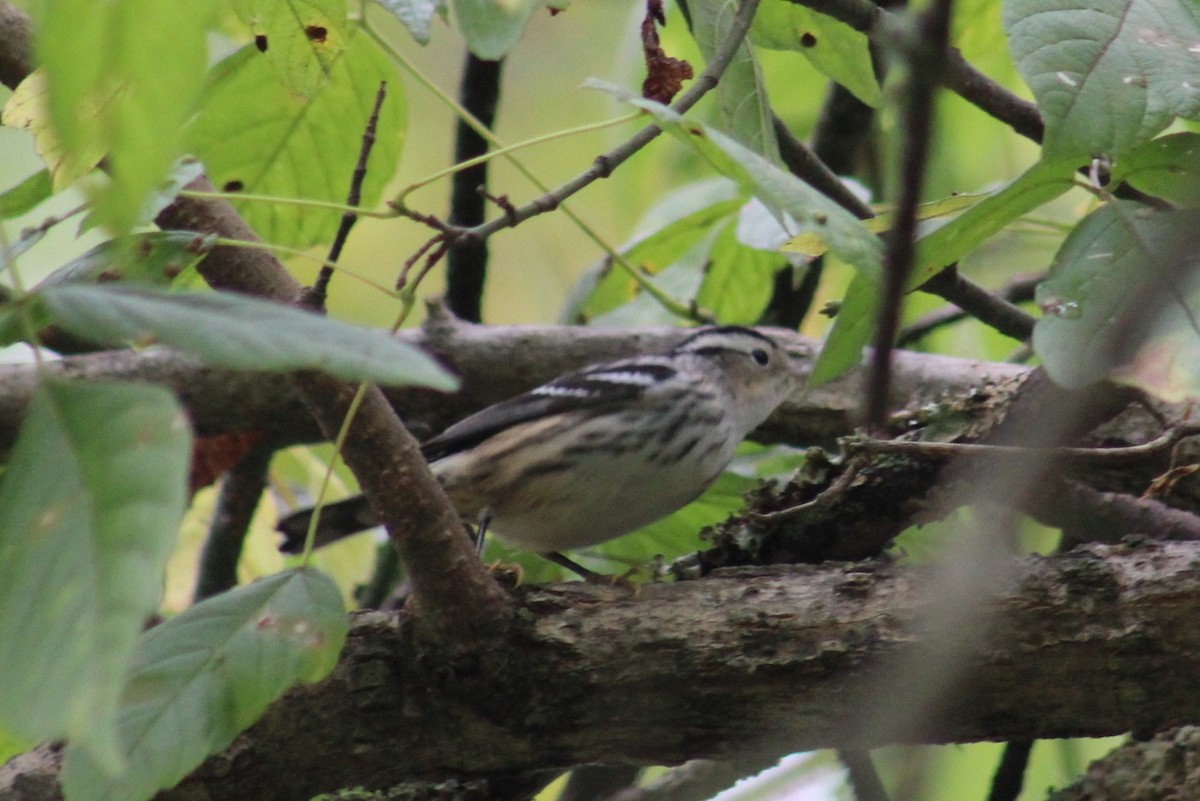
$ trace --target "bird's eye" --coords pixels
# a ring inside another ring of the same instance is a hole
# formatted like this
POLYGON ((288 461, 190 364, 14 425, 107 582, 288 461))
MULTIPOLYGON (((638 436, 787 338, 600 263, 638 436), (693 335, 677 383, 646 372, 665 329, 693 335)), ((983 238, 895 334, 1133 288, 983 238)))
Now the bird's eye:
POLYGON ((767 365, 769 361, 769 354, 763 349, 757 348, 750 352, 751 357, 758 365, 763 366, 767 365))

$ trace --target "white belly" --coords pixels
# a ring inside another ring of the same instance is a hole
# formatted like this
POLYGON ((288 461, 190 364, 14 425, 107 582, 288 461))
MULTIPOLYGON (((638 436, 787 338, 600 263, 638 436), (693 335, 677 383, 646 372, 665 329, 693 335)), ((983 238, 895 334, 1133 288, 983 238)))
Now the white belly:
MULTIPOLYGON (((644 442, 629 440, 623 453, 593 453, 570 457, 556 451, 539 454, 524 453, 519 463, 499 441, 493 449, 497 458, 489 460, 477 450, 436 461, 433 467, 460 513, 470 521, 487 508, 490 512, 489 531, 512 546, 537 552, 570 550, 597 544, 632 531, 669 514, 698 497, 730 461, 737 442, 720 431, 710 430, 684 459, 660 458, 656 464, 647 455, 657 453, 669 457, 673 448, 663 449, 651 438, 644 442), (537 462, 548 466, 544 471, 526 469, 537 462), (720 441, 719 449, 709 446, 720 441)), ((556 448, 561 446, 561 440, 550 439, 556 448)))

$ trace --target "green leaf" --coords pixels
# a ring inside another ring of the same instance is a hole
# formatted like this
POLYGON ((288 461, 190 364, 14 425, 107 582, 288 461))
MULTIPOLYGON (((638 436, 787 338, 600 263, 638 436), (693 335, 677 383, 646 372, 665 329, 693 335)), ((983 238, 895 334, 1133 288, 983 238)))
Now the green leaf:
POLYGON ((1200 134, 1185 132, 1163 137, 1152 141, 1128 158, 1118 163, 1112 174, 1113 182, 1125 181, 1139 190, 1185 207, 1200 207, 1200 134))
MULTIPOLYGON (((180 191, 194 179, 204 174, 204 166, 192 156, 183 156, 174 163, 167 177, 156 186, 154 192, 147 199, 136 221, 136 225, 150 225, 161 211, 176 200, 180 191)), ((102 224, 94 210, 89 211, 79 225, 80 235, 102 224)))
POLYGON ((9 219, 25 214, 50 197, 52 193, 52 182, 48 171, 43 169, 29 177, 0 195, 0 218, 9 219))
POLYGON ((143 384, 44 383, 33 399, 0 488, 0 661, 0 717, 9 731, 33 739, 68 737, 108 771, 118 770, 122 759, 114 748, 117 702, 138 635, 160 601, 164 568, 186 503, 191 436, 181 409, 167 390, 143 384))
POLYGON ((238 734, 260 717, 268 705, 296 682, 316 682, 333 670, 346 636, 347 622, 339 591, 328 577, 312 569, 278 574, 206 600, 147 632, 138 645, 129 682, 121 701, 117 746, 128 766, 119 776, 107 775, 88 753, 70 742, 65 755, 61 779, 66 801, 144 801, 160 789, 173 786, 208 756, 228 746, 238 734))
MULTIPOLYGON (((735 214, 743 202, 734 183, 722 178, 711 178, 690 183, 660 200, 644 213, 638 223, 631 241, 622 246, 620 252, 631 265, 654 276, 678 260, 723 219, 735 214)), ((634 299, 638 294, 638 285, 626 272, 606 259, 577 282, 565 306, 562 318, 568 324, 592 320, 634 299)))
POLYGON ((760 318, 771 297, 775 273, 789 265, 781 254, 749 248, 738 241, 735 224, 731 223, 722 228, 711 249, 703 282, 696 296, 697 303, 702 307, 710 310, 721 323, 751 325, 760 318))
POLYGON ((282 86, 305 97, 312 97, 329 77, 333 65, 345 48, 347 32, 346 7, 344 0, 233 0, 233 9, 256 37, 256 48, 269 63, 282 86))
POLYGON ((100 244, 47 276, 36 288, 40 289, 63 284, 92 284, 119 281, 158 286, 168 286, 181 272, 199 262, 214 247, 212 239, 191 231, 155 231, 131 236, 123 240, 111 240, 100 244))
POLYGON ((656 123, 705 159, 722 174, 738 182, 740 186, 760 199, 792 235, 809 232, 819 237, 832 252, 874 281, 878 281, 881 275, 882 246, 878 238, 867 230, 860 220, 800 179, 776 166, 731 138, 697 122, 685 119, 665 106, 609 88, 616 94, 630 104, 648 111, 656 118, 656 123))
MULTIPOLYGON (((603 573, 622 573, 625 568, 648 565, 661 555, 668 561, 705 546, 698 535, 702 529, 721 522, 744 507, 744 496, 759 484, 759 480, 726 470, 699 498, 671 514, 632 533, 584 550, 572 552, 569 556, 587 567, 603 573)), ((484 554, 484 560, 520 565, 526 583, 546 583, 574 578, 573 574, 535 554, 510 548, 494 538, 489 537, 484 554)))
MULTIPOLYGON (((709 230, 674 262, 658 273, 655 278, 656 285, 672 297, 687 298, 695 297, 702 283, 710 249, 716 232, 709 230)), ((660 325, 672 325, 676 317, 652 296, 639 292, 629 301, 590 320, 593 325, 617 328, 660 325)))
MULTIPOLYGON (((1011 222, 1064 193, 1073 186, 1073 172, 1069 162, 1039 162, 1002 190, 967 208, 962 214, 918 240, 915 262, 907 284, 909 292, 917 288, 947 266, 961 259, 1011 222)), ((861 272, 851 283, 829 335, 823 345, 808 386, 816 386, 833 380, 861 362, 862 351, 872 337, 880 297, 878 287, 861 280, 861 272)), ((784 249, 796 249, 790 242, 784 249)))
POLYGON ((1033 346, 1053 380, 1073 389, 1106 378, 1137 386, 1170 402, 1200 398, 1200 278, 1196 255, 1200 250, 1200 211, 1157 212, 1134 202, 1113 201, 1086 217, 1064 242, 1045 281, 1037 289, 1037 300, 1046 315, 1035 326, 1033 346), (1131 300, 1145 302, 1151 298, 1164 304, 1153 310, 1129 308, 1131 300), (1165 280, 1171 283, 1167 292, 1150 288, 1165 280))
POLYGON ((533 13, 544 5, 543 0, 453 0, 454 14, 459 28, 471 52, 480 59, 497 60, 505 56, 519 41, 533 13))
POLYGON ((755 44, 772 49, 799 51, 824 75, 843 86, 869 107, 880 107, 882 94, 874 72, 867 37, 844 23, 786 0, 762 0, 749 35, 755 44))
POLYGON ((80 155, 85 166, 95 152, 104 152, 110 181, 94 192, 95 211, 111 232, 123 233, 133 225, 146 200, 180 152, 182 126, 194 112, 207 67, 207 29, 215 14, 212 0, 191 0, 185 3, 165 3, 160 0, 123 0, 117 3, 97 3, 92 0, 44 0, 39 22, 38 51, 46 74, 48 108, 56 136, 67 153, 80 155))
POLYGON ((1141 147, 1178 116, 1193 120, 1200 112, 1200 5, 1190 0, 1007 0, 1004 5, 1004 22, 1017 68, 1033 91, 1046 124, 1044 151, 1050 157, 1069 157, 1081 162, 1101 153, 1115 160, 1141 147))
POLYGON ((362 328, 279 304, 228 293, 157 293, 110 286, 57 286, 39 293, 56 323, 75 336, 105 344, 155 341, 192 353, 213 364, 233 369, 280 371, 315 369, 353 380, 370 379, 384 385, 416 384, 449 391, 457 388, 457 381, 423 352, 380 331, 362 328))
MULTIPOLYGON (((92 284, 119 281, 168 287, 179 274, 198 263, 211 248, 211 241, 194 232, 158 231, 128 236, 123 240, 112 240, 102 243, 52 273, 36 286, 36 290, 66 284, 92 284)), ((20 310, 9 307, 0 309, 0 347, 26 339, 26 330, 20 319, 20 310)), ((33 318, 33 329, 39 330, 50 323, 50 313, 35 295, 29 299, 27 311, 33 318)))
POLYGON ((1003 189, 969 208, 957 217, 918 240, 916 258, 907 286, 911 291, 946 267, 962 258, 1005 227, 1031 211, 1060 196, 1074 186, 1074 175, 1071 163, 1067 161, 1040 161, 1003 189))
POLYGON ((879 287, 860 274, 854 277, 842 301, 832 329, 826 339, 805 387, 814 388, 837 378, 861 363, 863 350, 870 341, 874 330, 880 293, 879 287))
MULTIPOLYGON (((773 162, 780 162, 778 144, 772 120, 772 116, 760 67, 748 42, 743 41, 718 82, 715 92, 720 122, 719 128, 747 147, 773 162)), ((739 5, 735 0, 694 0, 690 3, 693 35, 705 60, 711 59, 714 53, 729 36, 729 29, 736 15, 739 5)))
POLYGON ((438 14, 445 18, 446 14, 446 0, 377 0, 379 4, 396 16, 417 42, 424 45, 429 43, 431 36, 431 26, 433 15, 438 14))
MULTIPOLYGON (((328 78, 310 98, 290 92, 275 77, 270 63, 251 46, 240 50, 216 67, 201 110, 187 130, 187 147, 201 158, 214 185, 225 190, 338 203, 344 202, 380 82, 387 82, 388 95, 381 110, 377 135, 363 188, 362 205, 369 206, 377 202, 396 169, 404 136, 405 103, 402 84, 393 65, 365 35, 353 35, 330 69, 328 78)), ((292 205, 234 201, 234 205, 265 241, 301 248, 331 240, 342 215, 337 211, 292 205)))

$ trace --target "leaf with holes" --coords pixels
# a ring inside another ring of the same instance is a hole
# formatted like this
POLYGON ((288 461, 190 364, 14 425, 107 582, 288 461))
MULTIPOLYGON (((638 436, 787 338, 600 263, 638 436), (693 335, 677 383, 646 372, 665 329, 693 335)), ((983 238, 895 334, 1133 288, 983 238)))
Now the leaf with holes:
MULTIPOLYGON (((345 51, 330 65, 327 79, 308 97, 292 92, 274 76, 272 67, 251 44, 215 66, 202 107, 187 129, 187 147, 204 162, 210 180, 219 189, 343 204, 362 143, 363 130, 370 115, 380 83, 386 81, 388 96, 381 109, 377 135, 363 187, 362 205, 369 206, 379 199, 398 162, 405 131, 405 105, 403 87, 394 66, 364 34, 351 36, 345 51)), ((297 247, 328 243, 341 220, 341 211, 293 205, 233 201, 236 208, 265 241, 297 247)))
POLYGON ((1017 67, 1036 97, 1046 125, 1044 153, 1084 161, 1100 154, 1115 160, 1141 147, 1176 118, 1195 119, 1200 113, 1200 3, 1170 0, 1005 0, 1004 23, 1017 67))
POLYGON ((173 786, 210 754, 219 751, 262 715, 267 706, 295 683, 319 681, 334 668, 347 632, 347 620, 337 586, 326 576, 314 570, 299 570, 278 574, 203 601, 146 633, 138 644, 128 684, 121 699, 117 743, 127 768, 116 776, 103 770, 88 752, 69 743, 64 759, 62 782, 66 801, 144 801, 160 789, 173 786))
POLYGON ((317 369, 351 380, 370 379, 384 385, 415 384, 448 391, 457 388, 457 381, 422 351, 376 330, 362 328, 283 305, 229 293, 160 293, 109 286, 58 286, 38 293, 54 322, 73 335, 106 345, 158 342, 195 354, 212 364, 235 369, 275 371, 317 369))
POLYGON ((1200 211, 1157 212, 1132 202, 1113 201, 1088 216, 1068 237, 1056 257, 1046 280, 1037 288, 1037 300, 1045 315, 1036 325, 1032 344, 1052 379, 1073 389, 1107 378, 1136 386, 1169 401, 1200 398, 1200 262, 1200 211))
POLYGON ((875 75, 866 35, 835 19, 786 0, 762 0, 749 35, 755 44, 772 49, 797 51, 803 54, 821 74, 843 86, 868 106, 877 107, 882 103, 882 94, 875 75))
POLYGON ((342 0, 234 0, 232 7, 239 17, 251 30, 255 38, 255 48, 270 65, 277 79, 287 90, 311 98, 328 78, 335 62, 345 50, 347 30, 346 5, 342 0))
POLYGON ((185 506, 191 437, 181 409, 167 390, 147 385, 43 383, 32 401, 0 487, 0 648, 0 721, 15 734, 34 739, 67 737, 109 771, 119 769, 121 758, 114 748, 118 699, 142 624, 158 608, 165 566, 185 506))

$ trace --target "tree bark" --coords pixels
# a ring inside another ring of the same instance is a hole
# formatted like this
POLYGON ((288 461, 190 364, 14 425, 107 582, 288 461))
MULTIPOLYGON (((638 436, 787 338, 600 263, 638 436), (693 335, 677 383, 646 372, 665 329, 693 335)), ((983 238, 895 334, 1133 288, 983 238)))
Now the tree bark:
MULTIPOLYGON (((894 686, 896 664, 938 646, 923 634, 927 614, 936 610, 934 568, 876 564, 730 571, 707 580, 648 586, 641 593, 577 584, 519 588, 514 594, 520 621, 496 647, 504 652, 453 664, 430 663, 413 640, 407 619, 382 613, 358 613, 340 665, 326 681, 292 690, 224 754, 216 755, 163 799, 301 799, 348 784, 379 789, 411 778, 493 778, 588 763, 678 764, 697 757, 730 761, 825 747, 862 748, 882 745, 878 729, 864 725, 880 707, 913 703, 908 686, 894 686)), ((919 730, 902 731, 888 741, 947 742, 1151 733, 1174 724, 1200 721, 1200 627, 1200 544, 1166 543, 1094 546, 1059 556, 1020 558, 1001 594, 986 602, 991 624, 963 657, 957 688, 919 730)), ((56 798, 54 750, 44 747, 12 760, 0 775, 0 800, 56 798)))

